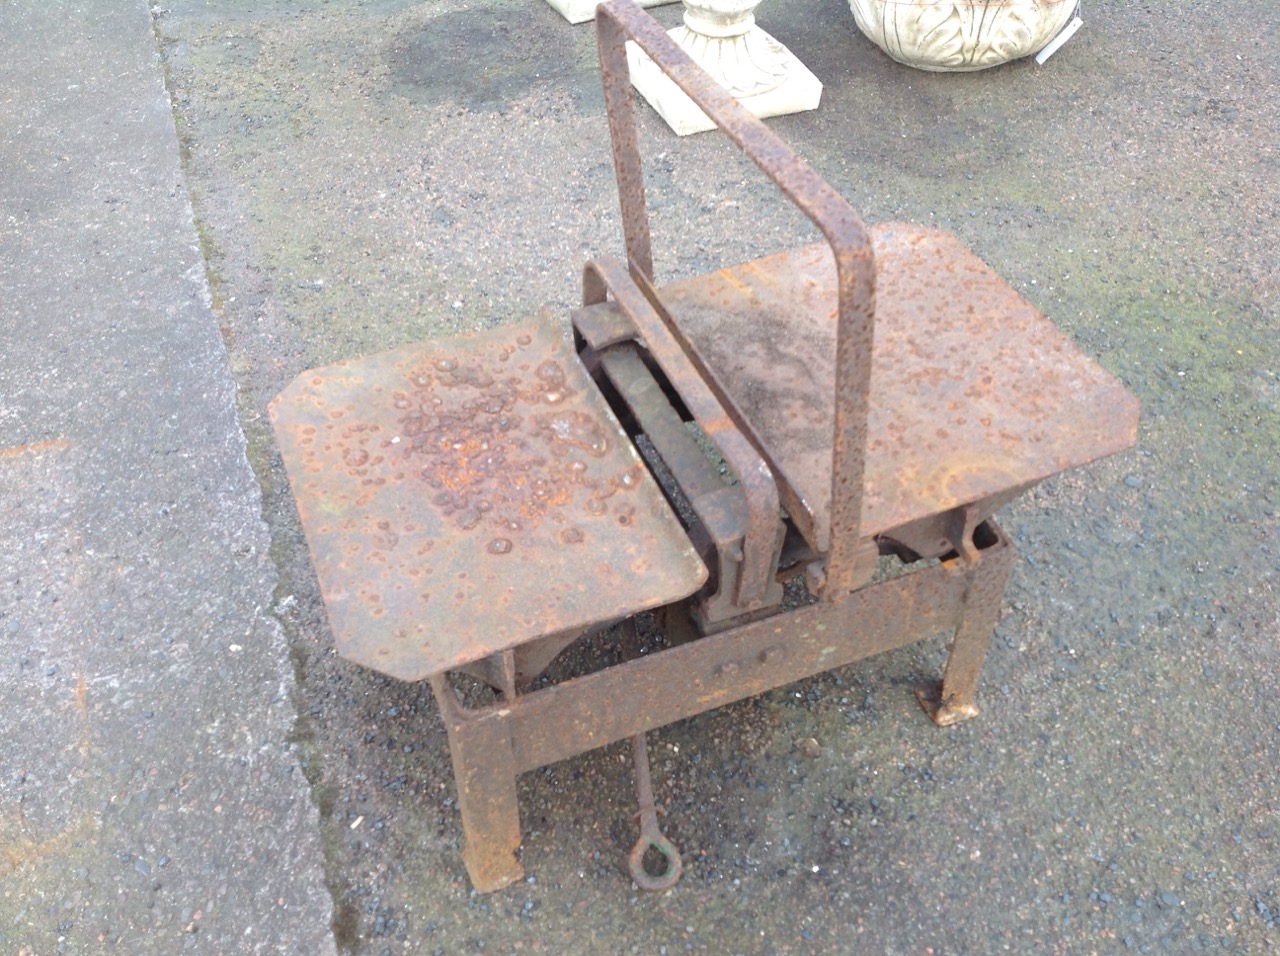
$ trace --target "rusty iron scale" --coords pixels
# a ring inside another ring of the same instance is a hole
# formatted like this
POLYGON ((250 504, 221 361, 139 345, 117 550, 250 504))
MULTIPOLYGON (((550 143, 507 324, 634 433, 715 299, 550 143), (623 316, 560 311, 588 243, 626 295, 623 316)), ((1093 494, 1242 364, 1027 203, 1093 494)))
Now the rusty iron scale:
POLYGON ((910 223, 865 226, 852 208, 782 141, 702 72, 649 16, 626 0, 600 6, 597 28, 627 259, 598 258, 585 266, 583 303, 564 328, 542 320, 407 346, 302 373, 269 407, 340 655, 395 678, 430 682, 446 724, 465 839, 464 859, 475 888, 490 892, 521 878, 516 775, 616 741, 633 741, 641 835, 627 863, 638 886, 656 891, 675 884, 680 855, 660 831, 643 735, 652 729, 914 641, 950 633, 949 657, 941 680, 916 689, 923 708, 942 726, 977 715, 976 682, 999 611, 1014 549, 991 515, 1043 479, 1132 446, 1139 402, 952 235, 910 223), (625 44, 629 38, 654 60, 815 224, 825 240, 675 283, 656 283, 625 44), (643 610, 671 631, 663 648, 557 682, 537 681, 563 650, 617 624, 631 634, 643 610), (466 672, 496 689, 492 705, 466 704, 449 676, 466 672), (784 603, 782 583, 802 575, 813 601, 784 603), (886 578, 873 575, 882 556, 897 557, 902 572, 886 578))

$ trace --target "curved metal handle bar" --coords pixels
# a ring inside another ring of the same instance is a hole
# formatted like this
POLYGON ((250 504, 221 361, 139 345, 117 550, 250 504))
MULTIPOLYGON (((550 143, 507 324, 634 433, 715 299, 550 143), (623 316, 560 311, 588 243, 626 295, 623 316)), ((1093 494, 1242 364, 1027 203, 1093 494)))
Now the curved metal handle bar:
POLYGON ((651 17, 629 0, 612 0, 597 7, 596 24, 601 67, 630 268, 652 283, 653 265, 632 92, 624 42, 630 38, 671 78, 822 232, 834 253, 838 283, 838 304, 831 521, 824 598, 837 599, 853 586, 861 513, 874 321, 875 267, 870 235, 854 209, 782 140, 721 87, 684 52, 651 17))

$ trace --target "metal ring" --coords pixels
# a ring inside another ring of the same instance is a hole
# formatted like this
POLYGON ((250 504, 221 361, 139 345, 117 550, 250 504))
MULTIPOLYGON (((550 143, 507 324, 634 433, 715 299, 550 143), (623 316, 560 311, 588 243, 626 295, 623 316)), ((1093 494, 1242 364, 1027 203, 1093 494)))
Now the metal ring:
POLYGON ((628 859, 630 873, 634 882, 643 890, 649 892, 659 892, 672 888, 680 879, 682 872, 682 862, 680 854, 667 838, 660 834, 653 836, 642 833, 632 850, 628 859), (650 847, 656 850, 665 858, 667 865, 665 871, 656 877, 650 874, 644 869, 644 856, 650 847))

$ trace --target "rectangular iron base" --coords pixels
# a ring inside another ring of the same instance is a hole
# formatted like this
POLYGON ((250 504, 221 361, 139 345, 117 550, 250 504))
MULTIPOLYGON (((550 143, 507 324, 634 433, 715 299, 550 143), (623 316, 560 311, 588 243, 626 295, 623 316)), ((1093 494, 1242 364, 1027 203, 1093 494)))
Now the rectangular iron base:
POLYGON ((839 601, 808 605, 477 709, 464 706, 443 673, 430 678, 447 730, 465 838, 463 857, 476 890, 495 891, 523 877, 516 854, 521 842, 516 775, 859 660, 954 629, 947 666, 940 684, 921 690, 929 715, 942 726, 975 715, 975 685, 999 611, 1014 552, 1013 545, 993 521, 985 523, 987 546, 965 558, 955 557, 858 589, 839 601))

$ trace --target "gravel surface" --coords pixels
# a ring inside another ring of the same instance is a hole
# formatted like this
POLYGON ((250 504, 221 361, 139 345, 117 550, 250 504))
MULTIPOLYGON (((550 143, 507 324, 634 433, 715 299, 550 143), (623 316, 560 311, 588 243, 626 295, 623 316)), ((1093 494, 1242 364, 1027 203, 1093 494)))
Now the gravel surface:
MULTIPOLYGON (((173 0, 154 11, 219 318, 241 386, 240 410, 263 489, 284 596, 278 604, 300 681, 306 769, 321 815, 338 945, 346 953, 959 953, 1268 952, 1280 945, 1280 599, 1276 596, 1280 391, 1278 29, 1273 0, 1092 0, 1084 29, 1042 69, 1026 61, 971 76, 925 75, 891 63, 858 34, 839 0, 766 0, 758 17, 827 84, 819 111, 770 122, 872 221, 901 218, 949 227, 1143 399, 1145 415, 1135 451, 1040 486, 1001 517, 1021 551, 983 679, 980 718, 943 732, 916 708, 910 685, 939 672, 945 648, 927 642, 651 734, 655 786, 687 873, 673 893, 640 897, 624 873, 634 811, 628 751, 610 747, 521 778, 527 881, 487 897, 471 893, 459 856, 459 825, 441 722, 426 686, 397 684, 337 660, 264 414, 265 402, 301 369, 404 342, 569 308, 584 259, 622 246, 590 27, 572 28, 539 2, 173 0)), ((809 240, 808 231, 713 134, 679 141, 647 110, 642 117, 660 277, 683 276, 809 240)))

